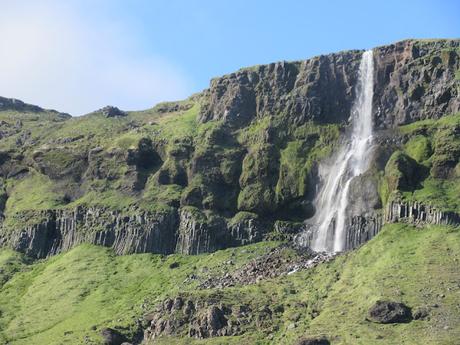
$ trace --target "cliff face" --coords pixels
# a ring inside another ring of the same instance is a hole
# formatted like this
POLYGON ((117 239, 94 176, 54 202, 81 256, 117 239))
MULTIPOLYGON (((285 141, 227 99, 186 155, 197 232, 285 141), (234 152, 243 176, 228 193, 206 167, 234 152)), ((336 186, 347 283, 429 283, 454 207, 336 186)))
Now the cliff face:
MULTIPOLYGON (((62 114, 8 99, 0 99, 0 187, 1 243, 36 257, 46 257, 86 242, 113 247, 118 254, 141 252, 197 254, 272 238, 290 239, 305 230, 304 220, 312 217, 315 211, 312 201, 317 193, 317 165, 337 149, 342 134, 348 127, 362 51, 347 51, 296 62, 282 62, 248 68, 213 80, 209 89, 182 102, 165 103, 143 112, 123 112, 112 106, 80 118, 69 118, 62 114)), ((384 223, 417 218, 402 216, 393 202, 403 205, 408 200, 415 200, 426 209, 435 204, 440 212, 451 212, 450 220, 459 223, 455 215, 460 213, 457 189, 460 174, 460 122, 457 114, 460 110, 460 40, 407 41, 374 49, 374 85, 373 114, 377 146, 370 159, 371 169, 351 183, 351 196, 359 207, 348 210, 347 250, 353 248, 373 237, 384 223), (428 193, 433 184, 446 191, 444 199, 428 193)), ((427 216, 431 224, 446 214, 427 216)), ((301 241, 309 243, 307 232, 301 241)))
POLYGON ((206 93, 207 97, 205 105, 200 115, 200 121, 222 120, 232 126, 243 127, 256 118, 260 118, 272 114, 284 114, 289 122, 294 125, 299 125, 311 120, 327 123, 333 123, 344 121, 348 118, 354 94, 354 89, 361 52, 357 51, 351 51, 342 53, 319 56, 305 61, 297 62, 280 62, 242 70, 226 76, 212 80, 210 88, 206 93))
MULTIPOLYGON (((244 126, 254 119, 273 114, 284 114, 287 121, 297 125, 311 120, 326 123, 346 122, 349 117, 354 96, 357 72, 362 51, 348 51, 340 53, 316 57, 302 62, 282 62, 245 69, 221 78, 212 80, 210 89, 206 92, 207 100, 200 116, 202 122, 219 119, 235 126, 244 126)), ((458 112, 460 107, 458 80, 455 75, 460 66, 460 58, 458 52, 460 45, 459 40, 435 41, 408 40, 374 49, 375 62, 374 111, 375 122, 378 128, 386 128, 431 118, 438 118, 446 114, 458 112)))
POLYGON ((245 220, 227 225, 225 218, 216 218, 211 222, 207 222, 206 216, 194 210, 187 209, 171 210, 159 212, 149 212, 137 209, 118 211, 96 207, 76 207, 75 209, 61 210, 46 210, 32 214, 22 213, 22 223, 10 224, 0 229, 2 235, 0 239, 0 245, 6 245, 35 258, 43 258, 63 252, 83 243, 87 243, 110 247, 119 255, 136 253, 183 254, 199 254, 258 241, 262 239, 262 228, 252 220, 245 220), (33 224, 26 223, 33 220, 33 224))
POLYGON ((392 127, 426 119, 437 119, 446 114, 457 113, 460 109, 460 103, 457 72, 460 67, 460 58, 458 51, 460 44, 459 40, 439 41, 417 41, 412 40, 399 42, 393 45, 380 47, 375 49, 375 59, 376 65, 374 99, 375 122, 379 128, 392 127))

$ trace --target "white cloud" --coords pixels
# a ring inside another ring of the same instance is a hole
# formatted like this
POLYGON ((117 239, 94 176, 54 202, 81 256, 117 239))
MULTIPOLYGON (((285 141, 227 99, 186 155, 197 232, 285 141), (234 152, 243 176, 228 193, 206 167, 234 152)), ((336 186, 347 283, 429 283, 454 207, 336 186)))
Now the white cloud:
POLYGON ((86 113, 108 104, 115 105, 127 110, 147 108, 160 101, 179 99, 187 96, 190 92, 190 86, 185 76, 178 68, 159 56, 146 56, 134 33, 125 27, 105 21, 90 20, 76 6, 66 5, 70 2, 37 1, 31 2, 12 1, 9 5, 3 4, 0 14, 0 96, 19 98, 27 102, 77 115, 86 113))

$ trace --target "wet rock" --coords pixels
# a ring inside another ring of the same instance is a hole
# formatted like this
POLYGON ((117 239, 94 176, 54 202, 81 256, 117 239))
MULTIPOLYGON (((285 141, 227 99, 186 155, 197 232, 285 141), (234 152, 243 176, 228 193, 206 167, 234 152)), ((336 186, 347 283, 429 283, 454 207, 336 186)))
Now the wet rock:
POLYGON ((388 323, 403 323, 408 322, 412 320, 412 314, 410 308, 405 305, 401 303, 390 301, 378 301, 369 309, 369 319, 374 322, 379 323, 387 324, 388 323))

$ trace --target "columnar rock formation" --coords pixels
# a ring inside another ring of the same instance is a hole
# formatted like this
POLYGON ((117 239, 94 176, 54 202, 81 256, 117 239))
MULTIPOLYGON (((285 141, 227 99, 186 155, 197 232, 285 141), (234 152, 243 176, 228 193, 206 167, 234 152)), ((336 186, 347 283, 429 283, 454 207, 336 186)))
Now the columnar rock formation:
POLYGON ((21 223, 16 223, 13 228, 10 224, 1 228, 0 244, 6 245, 33 257, 41 258, 60 253, 68 250, 79 244, 86 243, 111 247, 118 255, 137 253, 149 253, 170 254, 174 253, 191 254, 198 254, 254 242, 261 240, 264 229, 257 222, 245 220, 238 222, 227 223, 224 218, 216 218, 215 223, 208 223, 204 221, 203 215, 186 208, 178 211, 173 209, 161 212, 149 212, 137 209, 130 209, 123 211, 115 211, 110 209, 78 207, 70 210, 48 210, 28 215, 37 223, 27 224, 27 219, 23 219, 21 223))

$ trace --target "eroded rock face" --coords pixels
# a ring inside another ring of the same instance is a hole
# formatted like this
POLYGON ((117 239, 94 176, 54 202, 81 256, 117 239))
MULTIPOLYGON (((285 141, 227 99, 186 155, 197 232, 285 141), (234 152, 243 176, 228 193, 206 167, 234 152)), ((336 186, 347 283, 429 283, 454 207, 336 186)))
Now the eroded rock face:
POLYGON ((374 322, 379 323, 385 324, 390 323, 401 323, 408 322, 412 320, 412 314, 410 308, 405 305, 401 303, 390 301, 378 301, 369 309, 369 319, 374 322))
POLYGON ((66 251, 81 243, 88 243, 111 247, 118 254, 143 253, 147 252, 169 254, 174 252, 176 241, 176 229, 179 220, 175 211, 157 213, 132 210, 123 212, 99 208, 90 208, 79 207, 69 210, 52 210, 40 212, 29 216, 39 223, 27 224, 27 214, 17 215, 22 223, 17 223, 13 229, 1 229, 0 243, 31 256, 41 258, 66 251))
MULTIPOLYGON (((353 87, 356 82, 357 71, 362 51, 348 51, 342 53, 319 56, 308 60, 296 62, 281 62, 249 68, 212 80, 210 88, 207 92, 208 100, 200 113, 200 121, 220 120, 240 128, 252 120, 270 114, 288 114, 287 120, 295 124, 299 124, 312 120, 328 123, 347 122, 354 97, 353 87)), ((460 57, 458 51, 460 44, 459 40, 442 40, 428 41, 406 40, 394 44, 380 47, 374 49, 375 62, 374 101, 373 107, 375 123, 378 128, 388 128, 428 118, 439 118, 445 114, 458 112, 460 108, 458 93, 459 82, 454 76, 460 65, 460 57)))
POLYGON ((299 62, 281 62, 244 69, 226 76, 212 80, 210 89, 207 93, 209 101, 204 105, 200 115, 200 121, 221 120, 235 127, 241 127, 249 123, 252 119, 261 117, 268 114, 289 114, 289 121, 296 124, 304 123, 309 120, 317 120, 325 123, 345 121, 348 117, 353 97, 353 86, 356 80, 356 73, 359 63, 361 52, 357 51, 350 51, 341 53, 326 55, 299 62))
POLYGON ((407 40, 374 49, 376 71, 375 76, 374 99, 373 109, 375 113, 375 122, 378 128, 387 128, 429 118, 436 119, 442 116, 459 111, 460 107, 460 99, 458 93, 459 80, 454 77, 460 65, 460 58, 458 49, 460 45, 459 40, 442 40, 428 41, 407 40))
POLYGON ((222 217, 211 214, 205 214, 194 208, 171 209, 157 212, 133 208, 126 210, 114 210, 98 207, 84 207, 80 206, 73 209, 63 209, 21 212, 15 215, 14 223, 4 224, 0 221, 0 245, 8 246, 33 257, 41 258, 67 251, 77 245, 84 243, 100 245, 113 248, 116 254, 147 253, 170 254, 174 253, 189 254, 198 254, 255 242, 261 240, 261 235, 264 228, 260 224, 248 219, 242 219, 238 221, 229 221, 222 217))
POLYGON ((456 225, 460 224, 460 215, 454 212, 443 211, 433 206, 422 204, 424 203, 394 200, 388 203, 385 214, 385 221, 389 223, 402 222, 418 225, 432 224, 433 225, 456 225))

